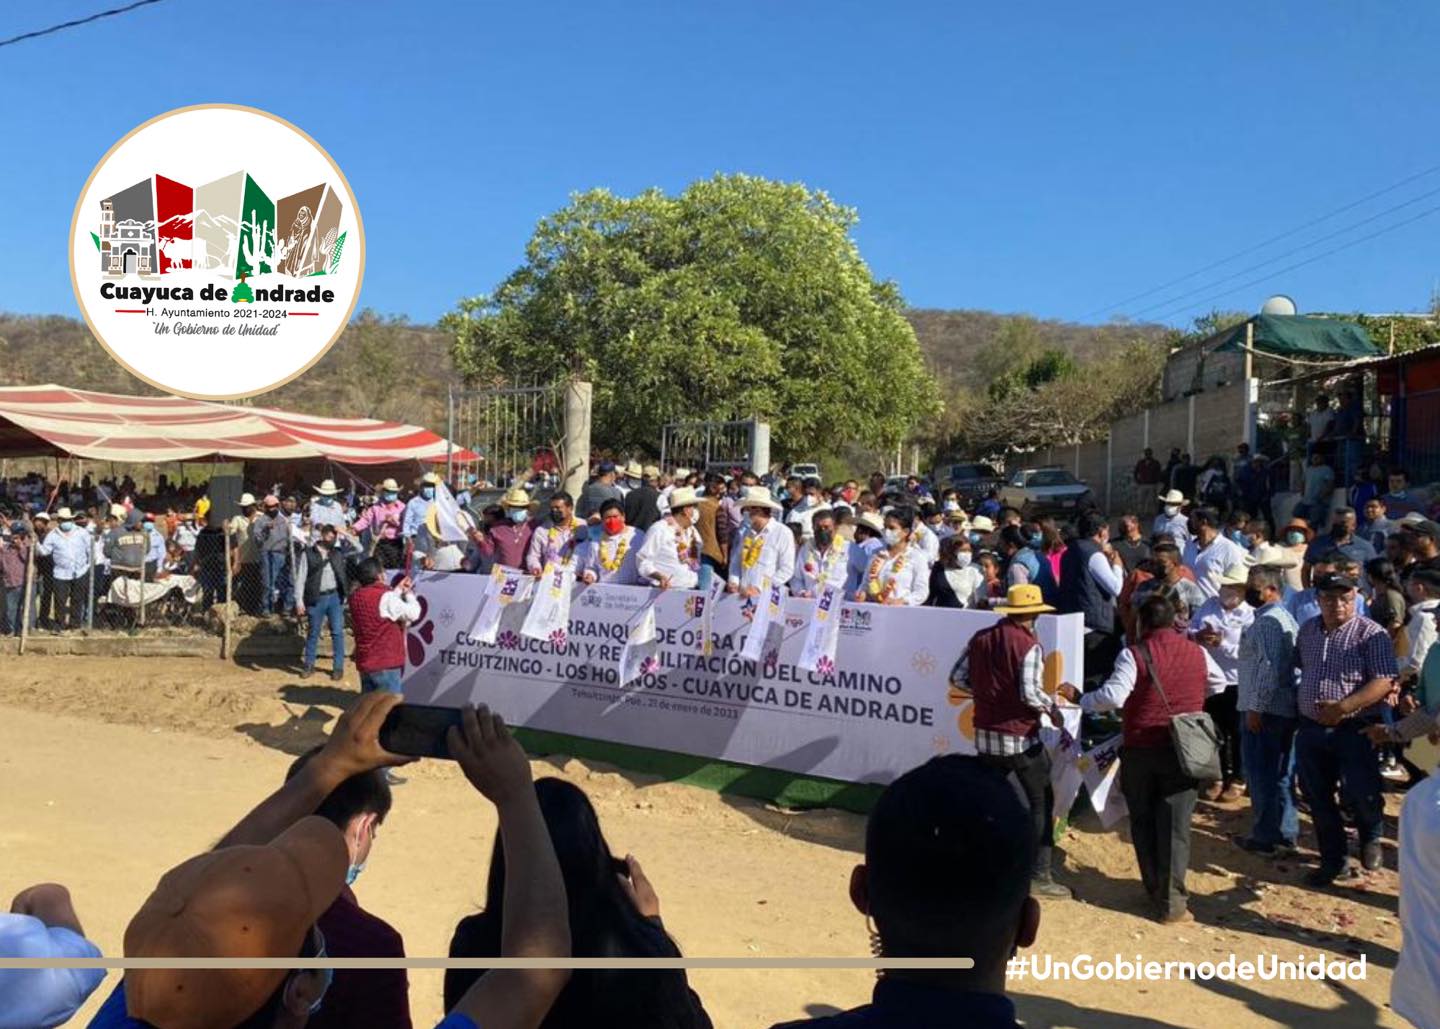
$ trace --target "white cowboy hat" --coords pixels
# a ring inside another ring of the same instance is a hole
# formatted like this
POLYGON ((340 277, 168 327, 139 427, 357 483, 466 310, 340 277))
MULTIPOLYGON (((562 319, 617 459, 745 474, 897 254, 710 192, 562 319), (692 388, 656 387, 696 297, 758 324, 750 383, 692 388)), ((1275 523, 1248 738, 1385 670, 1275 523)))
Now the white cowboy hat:
POLYGON ((672 512, 686 506, 697 505, 701 499, 696 490, 690 487, 677 487, 671 491, 669 499, 669 507, 672 512))
POLYGON ((423 475, 420 480, 422 484, 437 485, 441 484, 442 480, 440 476, 433 472, 428 472, 423 475))
POLYGON ((642 469, 642 476, 646 478, 655 479, 659 477, 660 473, 658 466, 652 465, 645 465, 642 469))
POLYGON ((325 479, 318 487, 314 487, 314 492, 323 496, 333 496, 338 494, 342 491, 336 485, 333 479, 325 479))
POLYGON ((674 476, 677 479, 681 479, 688 478, 692 473, 691 469, 682 467, 675 469, 674 476))
POLYGON ((1163 504, 1170 505, 1178 505, 1186 503, 1186 499, 1182 492, 1176 489, 1172 489, 1165 493, 1159 494, 1159 498, 1163 504))
POLYGON ((856 522, 857 527, 863 526, 879 535, 883 535, 885 529, 883 521, 879 515, 873 512, 868 512, 859 516, 856 522))
MULTIPOLYGON (((438 523, 438 505, 432 503, 427 511, 425 518, 425 524, 431 536, 435 539, 448 543, 461 542, 463 541, 443 540, 438 523)), ((461 509, 458 513, 457 523, 462 530, 468 532, 476 527, 475 519, 468 511, 461 509)))
POLYGON ((395 479, 391 478, 387 478, 382 481, 379 488, 383 491, 399 491, 399 486, 395 479))
POLYGON ((637 461, 631 460, 625 464, 623 471, 625 475, 630 478, 639 479, 644 475, 644 471, 641 465, 637 461))
POLYGON ((528 508, 532 502, 529 495, 522 487, 513 487, 505 493, 501 501, 501 506, 513 508, 528 508))
POLYGON ((762 507, 774 511, 783 510, 782 505, 774 501, 768 488, 761 486, 752 486, 745 489, 739 501, 739 505, 742 510, 749 508, 762 507))
POLYGON ((1246 564, 1252 567, 1261 567, 1281 570, 1297 567, 1300 563, 1299 558, 1291 551, 1278 545, 1270 543, 1261 543, 1250 553, 1246 555, 1244 559, 1246 564))
POLYGON ((69 507, 61 507, 56 511, 55 516, 56 520, 64 521, 73 519, 74 515, 69 507))
POLYGON ((978 515, 970 521, 970 529, 983 533, 991 533, 996 529, 993 520, 986 516, 978 515))
POLYGON ((110 504, 109 511, 110 516, 118 519, 122 519, 126 518, 128 513, 124 505, 118 504, 110 504))
POLYGON ((256 498, 252 493, 246 492, 239 497, 238 503, 239 507, 256 506, 256 498))
POLYGON ((1224 570, 1219 579, 1219 585, 1242 586, 1248 584, 1248 568, 1242 564, 1236 564, 1224 570))

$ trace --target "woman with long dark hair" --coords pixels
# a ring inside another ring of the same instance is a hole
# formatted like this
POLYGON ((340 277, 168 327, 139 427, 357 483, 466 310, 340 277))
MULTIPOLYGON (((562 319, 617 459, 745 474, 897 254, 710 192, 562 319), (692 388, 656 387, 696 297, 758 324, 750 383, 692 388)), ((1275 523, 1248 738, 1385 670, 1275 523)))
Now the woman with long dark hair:
MULTIPOLYGON (((568 901, 573 956, 579 958, 676 958, 681 952, 660 923, 658 899, 635 858, 616 859, 604 838, 594 808, 582 789, 553 777, 536 780, 536 793, 560 863, 568 901)), ((542 1029, 622 1029, 710 1029, 712 1023, 682 970, 642 971, 576 970, 543 1022, 542 1029)), ((450 944, 451 958, 499 957, 506 869, 498 836, 492 854, 484 910, 460 920, 450 944)), ((445 1008, 450 1009, 484 970, 447 969, 444 982, 445 1008)))

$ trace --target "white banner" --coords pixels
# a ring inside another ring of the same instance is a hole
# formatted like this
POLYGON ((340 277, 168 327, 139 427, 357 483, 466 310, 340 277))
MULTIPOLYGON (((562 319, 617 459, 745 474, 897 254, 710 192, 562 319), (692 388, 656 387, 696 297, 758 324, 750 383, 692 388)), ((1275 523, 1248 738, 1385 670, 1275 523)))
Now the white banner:
POLYGON ((535 585, 529 611, 521 630, 522 635, 534 639, 549 641, 561 647, 566 643, 571 599, 575 582, 574 563, 566 562, 546 564, 535 585))
MULTIPOLYGON (((994 623, 999 616, 984 611, 841 604, 834 667, 828 674, 796 667, 817 600, 788 597, 760 662, 739 656, 751 627, 742 614, 740 597, 724 593, 711 605, 700 592, 603 585, 576 587, 564 644, 527 638, 520 632, 528 607, 504 595, 506 576, 496 596, 486 600, 486 579, 463 573, 420 572, 415 581, 425 612, 408 630, 405 698, 413 703, 451 705, 484 701, 515 725, 854 782, 885 783, 937 753, 974 753, 973 709, 967 691, 950 687, 949 674, 974 633, 994 623), (622 686, 619 661, 642 610, 652 599, 656 629, 648 668, 622 686), (484 643, 475 629, 494 605, 494 643, 484 643), (713 650, 706 656, 701 627, 708 612, 713 650)), ((1045 688, 1081 676, 1083 624, 1079 615, 1045 616, 1037 621, 1037 634, 1046 653, 1045 688)))
POLYGON ((533 587, 533 578, 526 573, 496 565, 482 588, 477 587, 478 601, 483 601, 483 605, 468 613, 474 639, 480 644, 492 645, 496 643, 502 618, 506 611, 516 609, 518 603, 525 600, 533 587))
POLYGON ((1078 768, 1089 795, 1092 808, 1096 811, 1104 828, 1112 828, 1128 815, 1128 809, 1118 782, 1120 762, 1120 751, 1123 741, 1122 735, 1118 733, 1084 752, 1079 759, 1078 768))

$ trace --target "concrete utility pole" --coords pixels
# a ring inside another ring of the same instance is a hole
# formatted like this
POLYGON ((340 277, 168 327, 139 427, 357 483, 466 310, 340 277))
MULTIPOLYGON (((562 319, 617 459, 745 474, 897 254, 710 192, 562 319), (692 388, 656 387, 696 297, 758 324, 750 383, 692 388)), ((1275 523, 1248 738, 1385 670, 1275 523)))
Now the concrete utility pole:
POLYGON ((572 379, 566 384, 564 405, 565 425, 563 451, 562 488, 577 499, 589 476, 591 441, 591 430, 593 387, 591 383, 572 379))

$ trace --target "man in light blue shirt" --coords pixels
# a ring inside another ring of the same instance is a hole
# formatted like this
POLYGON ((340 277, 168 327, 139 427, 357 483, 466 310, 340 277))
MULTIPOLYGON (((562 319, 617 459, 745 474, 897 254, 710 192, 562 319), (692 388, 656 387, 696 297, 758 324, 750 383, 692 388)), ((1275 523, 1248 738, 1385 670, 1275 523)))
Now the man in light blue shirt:
POLYGON ((53 564, 52 578, 57 629, 81 627, 85 613, 90 569, 93 558, 92 534, 76 525, 74 515, 68 507, 62 507, 56 513, 56 526, 49 531, 37 547, 37 553, 51 557, 53 564))
POLYGON ((883 521, 872 512, 861 515, 856 521, 854 543, 850 549, 847 564, 847 575, 844 588, 846 598, 853 598, 865 583, 869 566, 876 552, 883 549, 883 521))
POLYGON ((441 480, 439 476, 433 473, 426 473, 421 480, 420 492, 407 502, 402 519, 401 536, 408 541, 412 540, 423 526, 430 507, 434 501, 437 487, 441 480))

